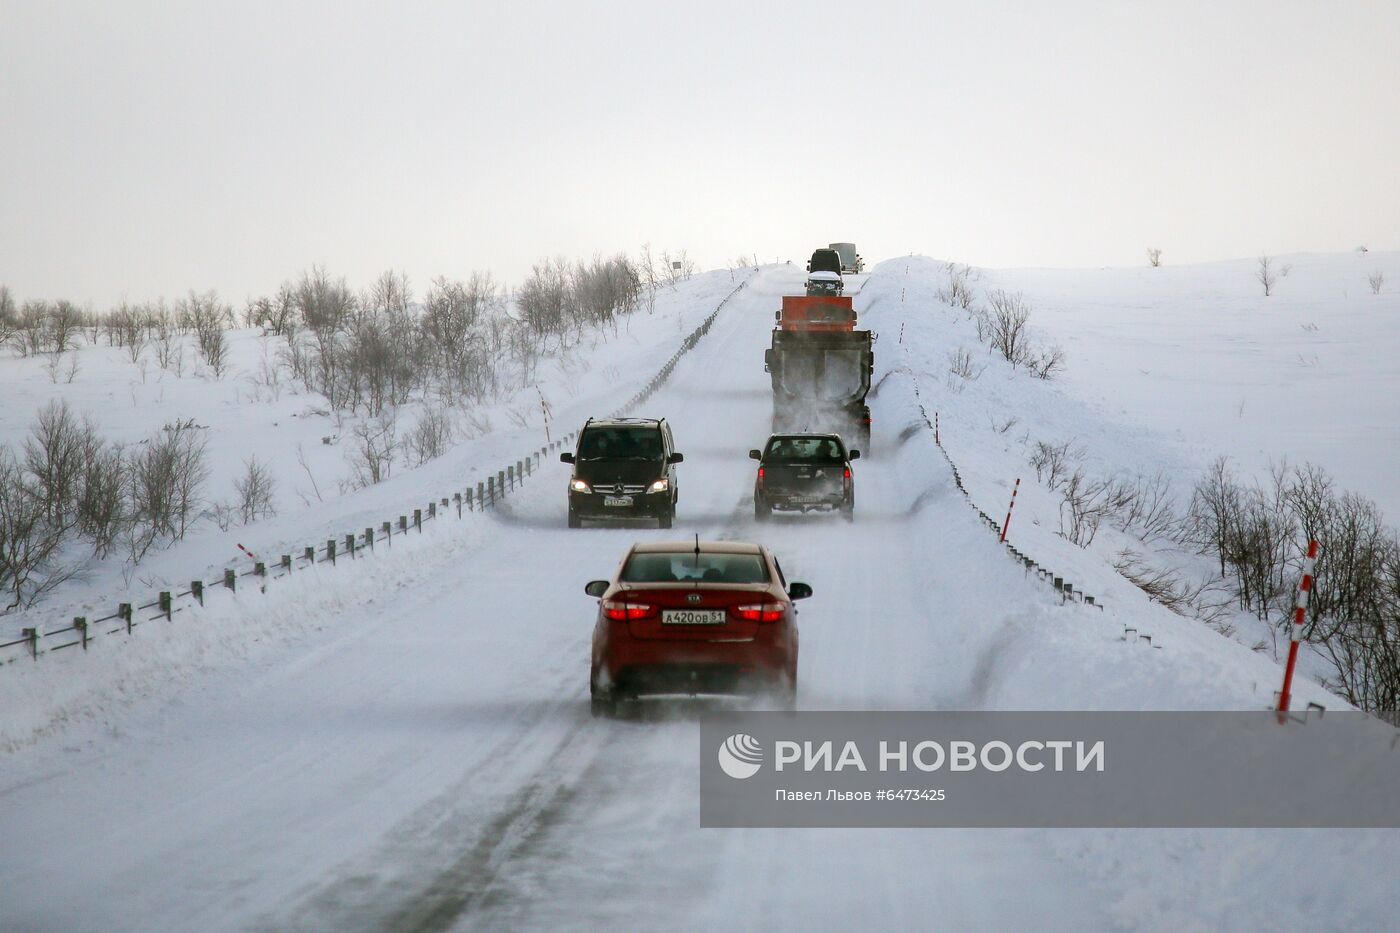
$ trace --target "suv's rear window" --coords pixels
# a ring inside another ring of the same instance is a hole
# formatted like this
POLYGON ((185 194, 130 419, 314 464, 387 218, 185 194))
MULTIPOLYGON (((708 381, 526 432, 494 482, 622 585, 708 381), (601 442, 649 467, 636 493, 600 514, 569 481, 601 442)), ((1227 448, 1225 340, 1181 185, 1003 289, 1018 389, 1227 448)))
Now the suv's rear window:
POLYGON ((662 460, 663 450, 662 436, 658 427, 633 427, 592 427, 585 429, 580 441, 577 457, 581 460, 610 459, 662 460))
POLYGON ((683 552, 647 552, 633 554, 623 569, 620 580, 629 583, 700 582, 713 582, 743 584, 752 583, 766 583, 770 579, 766 563, 760 554, 707 553, 683 552))
POLYGON ((778 437, 770 440, 763 457, 765 462, 786 463, 805 463, 834 464, 844 463, 845 452, 841 443, 833 438, 797 437, 778 437))

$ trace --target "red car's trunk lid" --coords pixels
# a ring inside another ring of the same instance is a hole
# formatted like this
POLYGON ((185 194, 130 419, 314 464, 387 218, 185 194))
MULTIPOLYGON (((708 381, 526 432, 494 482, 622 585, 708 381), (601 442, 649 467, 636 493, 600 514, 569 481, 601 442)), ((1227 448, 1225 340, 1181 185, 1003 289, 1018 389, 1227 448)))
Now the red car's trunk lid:
POLYGON ((667 585, 641 584, 618 593, 612 599, 658 606, 659 610, 646 618, 629 620, 628 625, 631 636, 640 639, 691 641, 747 641, 753 639, 757 628, 761 623, 739 619, 729 610, 735 606, 776 601, 766 585, 731 585, 723 588, 679 584, 667 585), (724 611, 723 623, 688 624, 665 621, 667 610, 687 611, 717 609, 724 611))

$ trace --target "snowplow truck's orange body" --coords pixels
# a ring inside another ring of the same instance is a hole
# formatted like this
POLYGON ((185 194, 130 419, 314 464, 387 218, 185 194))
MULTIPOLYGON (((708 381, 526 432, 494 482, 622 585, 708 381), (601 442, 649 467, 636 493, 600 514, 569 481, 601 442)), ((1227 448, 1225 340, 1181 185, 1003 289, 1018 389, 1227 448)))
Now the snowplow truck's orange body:
POLYGON ((855 330, 857 319, 850 296, 782 296, 782 307, 777 316, 779 330, 798 332, 851 332, 855 330))

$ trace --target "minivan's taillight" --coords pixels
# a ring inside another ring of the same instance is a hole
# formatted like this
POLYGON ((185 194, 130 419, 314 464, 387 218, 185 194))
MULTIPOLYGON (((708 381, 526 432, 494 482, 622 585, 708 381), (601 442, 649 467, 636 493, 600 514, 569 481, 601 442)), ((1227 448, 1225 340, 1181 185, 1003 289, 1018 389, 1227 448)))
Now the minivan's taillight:
POLYGON ((785 608, 783 604, 774 602, 766 602, 762 603, 732 606, 733 613, 741 619, 748 621, 763 622, 775 622, 780 620, 784 614, 785 608))
POLYGON ((646 618, 656 612, 656 606, 644 603, 630 602, 619 600, 604 600, 601 605, 606 618, 616 621, 623 621, 646 618))

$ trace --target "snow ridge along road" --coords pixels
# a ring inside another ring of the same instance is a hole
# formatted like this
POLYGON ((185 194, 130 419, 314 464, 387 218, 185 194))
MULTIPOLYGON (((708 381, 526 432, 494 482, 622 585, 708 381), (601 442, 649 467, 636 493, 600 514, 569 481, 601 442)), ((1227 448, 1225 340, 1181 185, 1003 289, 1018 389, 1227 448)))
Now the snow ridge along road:
MULTIPOLYGON (((911 374, 899 371, 892 337, 878 343, 872 457, 857 462, 857 521, 779 516, 760 529, 751 519, 748 451, 768 434, 771 405, 762 354, 780 294, 801 288, 794 267, 762 268, 638 414, 669 417, 684 454, 677 528, 564 528, 565 466, 551 467, 479 523, 445 524, 414 553, 383 563, 405 577, 326 587, 310 576, 278 612, 326 615, 324 628, 193 682, 172 702, 137 704, 107 732, 80 728, 7 759, 0 785, 0 928, 57 930, 659 928, 1051 928, 1260 926, 1282 910, 1307 926, 1380 925, 1392 914, 1393 833, 1312 833, 1279 855, 1278 833, 967 831, 700 831, 694 707, 657 705, 635 719, 595 721, 587 714, 586 683, 593 604, 581 586, 610 572, 630 541, 689 536, 763 539, 816 595, 802 605, 799 706, 818 709, 1237 708, 1258 705, 1240 676, 1261 660, 1218 637, 1160 653, 1122 642, 1118 616, 1058 602, 1011 561, 965 503, 921 419, 911 374)), ((866 323, 891 336, 909 313, 885 299, 900 284, 881 266, 857 298, 866 323)))

